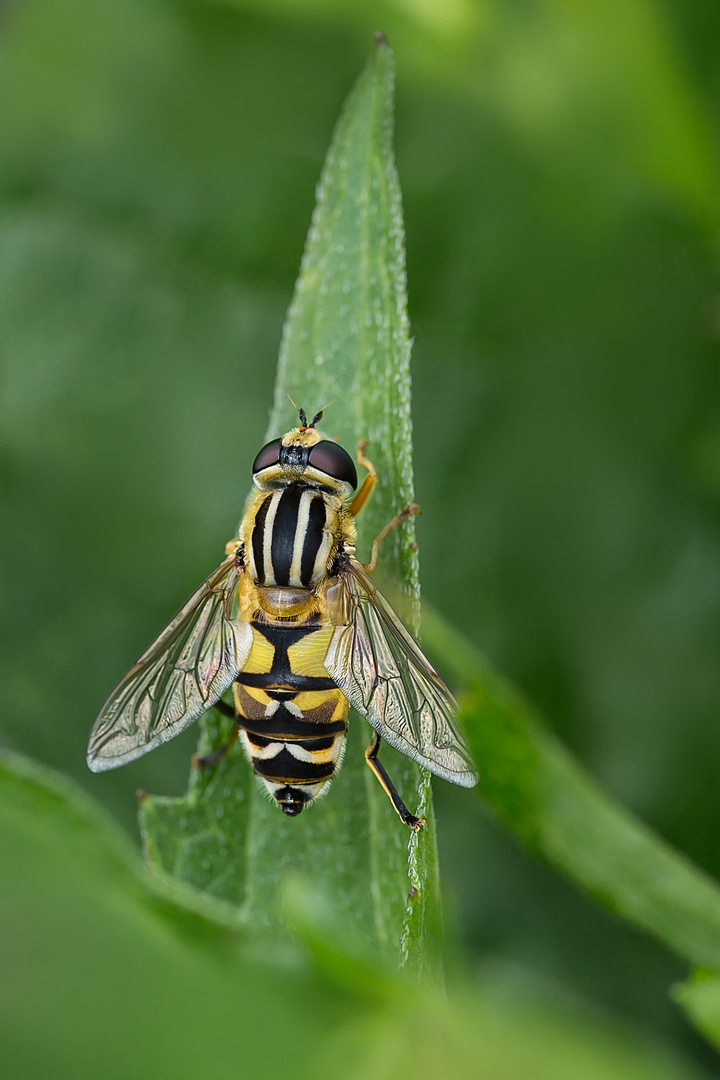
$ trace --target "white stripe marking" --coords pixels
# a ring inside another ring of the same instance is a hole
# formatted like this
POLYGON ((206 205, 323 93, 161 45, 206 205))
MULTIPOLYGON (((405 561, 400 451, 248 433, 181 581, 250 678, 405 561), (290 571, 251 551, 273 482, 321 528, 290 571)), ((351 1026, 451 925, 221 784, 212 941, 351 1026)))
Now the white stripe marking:
POLYGON ((332 531, 326 527, 323 530, 323 537, 314 564, 311 579, 312 582, 318 581, 326 572, 333 539, 332 531))
POLYGON ((303 583, 300 576, 302 555, 308 524, 311 503, 314 496, 313 492, 307 491, 302 494, 300 501, 293 549, 293 556, 290 569, 289 584, 294 587, 302 587, 303 583))
POLYGON ((263 544, 264 565, 265 573, 265 585, 275 585, 274 569, 272 559, 272 541, 273 527, 280 499, 282 496, 283 492, 277 492, 272 495, 264 525, 263 544))

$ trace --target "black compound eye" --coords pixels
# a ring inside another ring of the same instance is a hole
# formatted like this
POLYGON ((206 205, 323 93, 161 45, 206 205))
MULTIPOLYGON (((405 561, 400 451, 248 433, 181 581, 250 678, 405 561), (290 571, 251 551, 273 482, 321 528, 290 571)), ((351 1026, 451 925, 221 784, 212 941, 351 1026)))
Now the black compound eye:
POLYGON ((350 456, 344 448, 338 444, 328 440, 323 440, 313 446, 310 452, 309 464, 316 469, 340 481, 348 483, 354 489, 358 486, 357 473, 355 464, 350 456))
POLYGON ((271 466, 278 464, 280 455, 282 440, 278 438, 265 445, 258 453, 253 464, 253 474, 271 466))

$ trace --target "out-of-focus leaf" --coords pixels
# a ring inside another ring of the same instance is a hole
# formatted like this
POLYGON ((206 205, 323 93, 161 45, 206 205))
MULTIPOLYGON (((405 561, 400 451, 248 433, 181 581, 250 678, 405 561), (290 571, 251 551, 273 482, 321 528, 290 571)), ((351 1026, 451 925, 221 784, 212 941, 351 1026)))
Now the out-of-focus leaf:
POLYGON ((631 1080, 667 1080, 692 1075, 692 1069, 680 1059, 674 1059, 662 1050, 648 1048, 629 1035, 602 1024, 595 1025, 565 1002, 560 1023, 558 1014, 548 1002, 540 1003, 489 983, 479 991, 457 984, 446 997, 444 991, 377 967, 370 950, 349 941, 331 906, 308 882, 292 880, 283 894, 286 912, 300 940, 308 947, 319 971, 340 988, 366 996, 377 1003, 377 1010, 343 1025, 332 1044, 333 1060, 327 1055, 329 1074, 341 1060, 343 1075, 355 1080, 409 1076, 432 1080, 440 1075, 515 1080, 531 1075, 563 1080, 604 1080, 605 1076, 631 1080))
MULTIPOLYGON (((523 696, 485 661, 480 652, 430 610, 423 621, 424 639, 467 688, 461 714, 481 777, 476 790, 528 849, 548 861, 602 906, 654 936, 688 962, 720 972, 720 885, 605 794, 549 731, 523 696)), ((682 1001, 692 1019, 711 1009, 720 982, 716 980, 683 991, 682 1001)))
POLYGON ((64 1080, 83 1080, 98 1076, 147 1078, 168 1075, 189 1080, 236 1077, 239 1054, 249 1075, 266 1075, 267 1048, 276 1038, 278 1026, 298 1049, 297 1075, 315 1075, 302 1063, 311 1059, 314 1039, 322 1039, 326 1024, 341 1017, 327 992, 314 993, 317 982, 308 970, 303 977, 303 993, 289 998, 276 993, 281 972, 240 957, 240 940, 213 914, 192 913, 185 898, 178 904, 148 888, 139 859, 100 808, 68 782, 22 758, 0 758, 0 862, 4 872, 0 895, 0 1051, 4 1074, 16 1078, 51 1076, 64 1080))
MULTIPOLYGON (((406 311, 404 244, 400 191, 392 151, 394 63, 389 46, 379 39, 375 53, 348 100, 336 129, 318 190, 317 203, 296 290, 284 329, 274 406, 267 437, 273 439, 299 422, 288 395, 311 414, 328 405, 322 427, 352 451, 363 438, 380 476, 372 497, 358 521, 360 552, 368 551, 372 538, 413 496, 408 322, 406 311)), ((186 799, 145 798, 140 816, 150 863, 238 906, 255 924, 266 925, 277 918, 277 884, 289 871, 308 872, 362 939, 373 941, 380 954, 408 961, 420 971, 436 971, 437 877, 435 837, 428 775, 385 746, 382 757, 405 800, 427 819, 427 827, 417 836, 400 825, 383 791, 366 768, 362 751, 370 733, 363 719, 353 715, 344 766, 328 798, 290 822, 259 791, 239 750, 232 751, 212 775, 193 778, 186 799)), ((385 571, 402 583, 415 604, 419 595, 417 558, 411 521, 387 538, 380 557, 385 571)), ((230 726, 209 717, 204 726, 201 753, 221 744, 230 726)))
POLYGON ((692 1072, 611 1031, 520 1003, 509 1008, 467 990, 449 1004, 441 993, 375 964, 370 950, 361 965, 356 946, 330 915, 323 962, 313 942, 320 942, 328 902, 302 905, 307 886, 285 895, 289 916, 315 958, 314 967, 296 950, 283 953, 255 931, 247 945, 210 911, 198 915, 160 897, 144 878, 139 861, 101 809, 70 783, 23 758, 0 758, 0 863, 3 869, 0 897, 0 1058, 4 1075, 17 1080, 81 1080, 173 1077, 177 1080, 228 1080, 245 1075, 263 1080, 287 1069, 301 1080, 345 1075, 364 1080, 400 1076, 501 1076, 506 1080, 524 1080, 531 1068, 561 1080, 692 1080, 692 1072))
POLYGON ((720 977, 715 972, 698 967, 685 982, 672 987, 672 997, 684 1011, 692 1023, 711 1044, 720 1050, 720 977))

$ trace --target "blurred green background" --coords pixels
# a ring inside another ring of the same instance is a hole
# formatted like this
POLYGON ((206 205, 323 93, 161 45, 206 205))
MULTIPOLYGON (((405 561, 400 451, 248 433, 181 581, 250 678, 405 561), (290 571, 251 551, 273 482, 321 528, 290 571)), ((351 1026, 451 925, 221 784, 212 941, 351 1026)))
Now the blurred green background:
MULTIPOLYGON (((397 157, 405 203, 413 353, 417 491, 424 594, 531 696, 580 759, 610 792, 711 873, 720 876, 720 425, 717 159, 720 9, 712 0, 460 0, 200 2, 193 0, 13 0, 0 11, 0 461, 3 637, 0 664, 0 741, 71 774, 135 833, 135 788, 179 794, 185 786, 193 732, 118 773, 92 777, 83 764, 87 733, 101 703, 122 672, 211 568, 235 529, 268 415, 281 327, 301 256, 320 169, 339 107, 381 27, 393 44, 398 66, 397 157)), ((526 855, 461 791, 435 784, 441 859, 455 963, 484 981, 615 1018, 711 1063, 711 1058, 667 999, 667 986, 685 974, 684 964, 603 913, 526 855)))

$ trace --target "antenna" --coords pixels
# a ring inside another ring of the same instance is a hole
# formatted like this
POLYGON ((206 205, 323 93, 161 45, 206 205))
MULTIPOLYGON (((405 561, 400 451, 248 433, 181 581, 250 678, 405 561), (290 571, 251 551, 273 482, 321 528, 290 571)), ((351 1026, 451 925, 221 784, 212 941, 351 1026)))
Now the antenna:
POLYGON ((332 405, 337 399, 333 399, 323 407, 313 418, 311 422, 310 427, 315 427, 316 423, 317 423, 322 419, 324 411, 332 405))
POLYGON ((319 411, 315 415, 308 425, 306 414, 304 409, 298 407, 289 394, 285 395, 298 412, 302 431, 308 428, 314 428, 317 423, 322 419, 325 410, 331 406, 337 399, 333 399, 328 403, 319 411))
MULTIPOLYGON (((298 407, 288 393, 286 395, 293 406, 297 411, 299 415, 301 430, 307 429, 307 421, 306 414, 304 409, 298 407)), ((313 426, 314 422, 313 423, 309 426, 313 426)))

